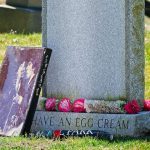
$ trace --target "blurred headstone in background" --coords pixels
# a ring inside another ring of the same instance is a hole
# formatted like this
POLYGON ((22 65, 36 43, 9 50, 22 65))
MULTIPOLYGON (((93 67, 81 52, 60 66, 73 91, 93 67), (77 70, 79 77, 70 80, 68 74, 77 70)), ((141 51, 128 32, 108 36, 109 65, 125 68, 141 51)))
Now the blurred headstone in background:
POLYGON ((0 4, 4 4, 6 1, 7 0, 0 0, 0 4))
POLYGON ((41 9, 41 0, 6 0, 6 3, 9 5, 11 5, 19 7, 24 7, 37 8, 41 9))
POLYGON ((10 32, 11 30, 16 31, 18 32, 16 33, 26 33, 41 32, 41 0, 0 0, 0 33, 5 32, 10 32))
POLYGON ((145 0, 145 15, 149 17, 150 17, 150 0, 145 0))

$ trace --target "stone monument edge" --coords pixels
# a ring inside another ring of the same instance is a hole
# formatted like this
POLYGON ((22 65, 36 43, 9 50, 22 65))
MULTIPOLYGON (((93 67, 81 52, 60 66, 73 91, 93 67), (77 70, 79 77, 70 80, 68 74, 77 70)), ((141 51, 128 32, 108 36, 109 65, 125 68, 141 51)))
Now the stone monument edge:
POLYGON ((126 76, 125 74, 126 86, 126 92, 127 100, 137 99, 140 105, 142 106, 142 100, 144 100, 144 91, 145 87, 144 80, 144 68, 145 64, 144 55, 144 15, 145 1, 143 0, 126 0, 125 3, 125 22, 126 20, 125 28, 126 32, 125 33, 125 40, 126 38, 125 45, 126 43, 125 48, 126 48, 125 53, 125 68, 126 76), (140 14, 140 18, 139 16, 140 14), (128 33, 127 31, 128 29, 128 33))
MULTIPOLYGON (((47 0, 42 0, 42 45, 43 47, 47 47, 47 0)), ((45 97, 47 97, 47 73, 46 75, 43 86, 42 91, 43 93, 41 94, 45 97)))

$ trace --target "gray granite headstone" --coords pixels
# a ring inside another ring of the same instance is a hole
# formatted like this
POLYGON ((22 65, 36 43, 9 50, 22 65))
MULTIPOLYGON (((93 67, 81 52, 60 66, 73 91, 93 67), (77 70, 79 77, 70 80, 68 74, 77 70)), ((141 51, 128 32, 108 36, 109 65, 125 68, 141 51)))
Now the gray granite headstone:
MULTIPOLYGON (((49 96, 77 98, 81 97, 92 100, 101 99, 107 100, 110 99, 116 100, 119 98, 123 98, 128 100, 137 99, 140 103, 144 98, 144 4, 145 0, 51 0, 49 1, 43 0, 43 10, 42 14, 43 22, 43 46, 52 48, 53 52, 47 75, 43 92, 44 96, 49 96)), ((32 125, 31 132, 34 132, 46 130, 57 130, 61 129, 70 130, 102 130, 117 135, 124 135, 135 136, 142 135, 149 132, 150 116, 150 112, 144 112, 136 115, 118 114, 81 113, 72 113, 52 112, 36 111, 32 125)))
POLYGON ((57 96, 61 95, 75 98, 82 97, 89 99, 111 99, 126 98, 129 100, 135 98, 141 101, 144 97, 144 0, 55 0, 47 1, 43 0, 43 46, 49 47, 53 49, 53 53, 46 80, 44 90, 44 95, 53 95, 57 96))

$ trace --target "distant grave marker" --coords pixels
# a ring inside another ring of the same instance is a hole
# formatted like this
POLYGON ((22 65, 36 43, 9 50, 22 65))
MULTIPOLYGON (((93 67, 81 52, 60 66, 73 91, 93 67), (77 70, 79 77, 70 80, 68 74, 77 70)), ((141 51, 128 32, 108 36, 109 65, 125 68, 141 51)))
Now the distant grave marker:
POLYGON ((41 19, 42 21, 41 14, 42 0, 6 0, 2 2, 0 1, 0 9, 0 19, 1 17, 0 26, 0 32, 10 32, 11 30, 16 31, 18 32, 16 33, 30 33, 41 32, 41 19))
POLYGON ((22 7, 28 7, 37 8, 41 8, 42 6, 42 0, 6 0, 6 3, 9 5, 17 6, 22 7))

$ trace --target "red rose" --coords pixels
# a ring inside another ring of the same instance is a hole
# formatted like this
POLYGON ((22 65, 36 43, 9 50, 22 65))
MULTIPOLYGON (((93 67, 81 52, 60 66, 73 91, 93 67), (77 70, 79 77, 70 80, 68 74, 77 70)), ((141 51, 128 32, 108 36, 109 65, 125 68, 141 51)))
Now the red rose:
POLYGON ((73 111, 76 112, 85 112, 84 103, 85 99, 78 99, 74 101, 73 107, 73 111))
POLYGON ((53 137, 55 138, 59 138, 61 133, 61 130, 55 130, 53 133, 53 137))
POLYGON ((54 98, 49 98, 46 100, 45 107, 46 111, 52 111, 56 110, 56 99, 54 98))
POLYGON ((126 104, 125 103, 124 110, 129 114, 135 114, 139 112, 140 112, 140 107, 137 101, 135 100, 133 100, 131 101, 126 104))
POLYGON ((150 111, 150 100, 144 100, 144 110, 149 111, 150 111))
POLYGON ((70 112, 72 110, 72 106, 71 102, 69 98, 64 98, 59 102, 58 106, 58 110, 61 112, 70 112))

